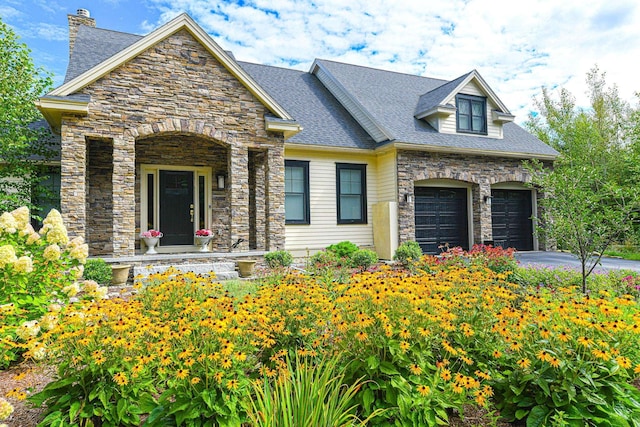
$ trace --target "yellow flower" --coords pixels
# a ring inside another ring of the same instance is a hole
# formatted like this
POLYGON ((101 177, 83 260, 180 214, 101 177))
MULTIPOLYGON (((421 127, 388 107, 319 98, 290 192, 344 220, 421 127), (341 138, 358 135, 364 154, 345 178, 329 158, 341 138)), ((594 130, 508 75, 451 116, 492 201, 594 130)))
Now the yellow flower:
POLYGON ((3 398, 0 398, 0 420, 4 420, 8 418, 14 412, 14 408, 8 401, 3 398))
POLYGON ((229 369, 232 365, 232 361, 230 358, 226 357, 225 358, 221 360, 220 364, 222 368, 227 369, 229 369))
POLYGON ((356 333, 356 339, 358 339, 360 341, 366 341, 368 337, 367 333, 361 330, 356 333))
POLYGON ((230 379, 232 380, 228 380, 226 384, 227 389, 232 390, 233 390, 237 389, 239 385, 238 380, 234 379, 230 379))
POLYGON ((451 373, 452 372, 447 369, 442 369, 440 376, 443 380, 447 381, 451 380, 452 376, 451 373))
POLYGON ((183 379, 187 377, 189 373, 189 370, 187 369, 179 369, 176 373, 176 377, 180 379, 183 379))
POLYGON ((555 357, 551 357, 548 361, 548 362, 551 366, 555 368, 559 367, 560 363, 560 360, 555 357))
POLYGON ((415 375, 420 375, 423 371, 421 367, 417 364, 413 364, 409 366, 409 370, 415 375))
POLYGON ((16 260, 13 265, 14 271, 18 273, 26 273, 24 274, 31 273, 33 270, 33 264, 31 258, 27 256, 22 256, 16 260))
POLYGON ((517 363, 522 369, 526 369, 530 367, 531 363, 529 359, 527 358, 523 358, 519 360, 518 359, 517 363))
POLYGON ((11 245, 0 246, 0 269, 8 265, 12 264, 17 261, 17 258, 14 247, 11 245))
POLYGON ((128 383, 128 379, 126 375, 122 372, 117 372, 113 377, 114 382, 121 386, 129 384, 128 383))
POLYGON ((421 385, 417 386, 417 390, 421 396, 427 396, 431 391, 429 386, 424 385, 421 385))
POLYGON ((615 358, 617 362, 620 366, 621 367, 626 369, 631 367, 631 360, 628 358, 623 356, 619 356, 615 358))
POLYGON ((15 233, 20 228, 18 223, 12 214, 8 212, 4 212, 0 217, 0 231, 7 232, 5 233, 11 234, 15 233))
POLYGON ((193 377, 190 382, 191 382, 191 384, 195 385, 199 383, 201 381, 200 378, 196 377, 193 377))
POLYGON ((401 341, 399 345, 401 350, 404 352, 405 352, 410 348, 410 344, 406 341, 401 341))
POLYGON ((60 257, 62 252, 60 248, 57 244, 52 244, 48 246, 44 249, 43 256, 47 261, 54 261, 59 259, 60 257))

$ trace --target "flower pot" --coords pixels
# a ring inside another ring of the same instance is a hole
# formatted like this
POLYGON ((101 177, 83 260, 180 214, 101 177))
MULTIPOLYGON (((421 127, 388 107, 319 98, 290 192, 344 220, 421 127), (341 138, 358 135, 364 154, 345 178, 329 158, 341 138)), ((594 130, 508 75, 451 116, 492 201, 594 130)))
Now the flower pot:
POLYGON ((159 237, 143 237, 142 239, 144 242, 147 249, 145 253, 146 254, 157 254, 155 247, 158 243, 159 241, 159 237))
POLYGON ((199 250, 201 252, 209 252, 209 242, 211 241, 212 237, 213 236, 201 236, 195 235, 194 238, 195 244, 200 247, 199 250))
POLYGON ((112 285, 119 285, 117 286, 125 285, 128 279, 131 265, 112 265, 112 282, 111 280, 112 285))
POLYGON ((239 272, 240 277, 250 277, 253 275, 254 267, 257 261, 253 260, 243 260, 241 261, 237 261, 238 268, 239 272))

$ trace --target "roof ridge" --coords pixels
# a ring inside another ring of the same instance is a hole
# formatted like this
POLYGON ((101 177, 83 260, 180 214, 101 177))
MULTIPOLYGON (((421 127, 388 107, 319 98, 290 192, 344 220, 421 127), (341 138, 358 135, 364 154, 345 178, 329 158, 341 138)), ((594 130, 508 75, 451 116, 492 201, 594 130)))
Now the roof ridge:
POLYGON ((408 76, 416 78, 442 81, 444 83, 451 81, 446 79, 440 78, 430 77, 411 73, 385 69, 371 66, 355 64, 333 60, 328 59, 316 58, 314 62, 322 61, 323 62, 329 62, 337 64, 344 65, 361 68, 390 73, 408 76))

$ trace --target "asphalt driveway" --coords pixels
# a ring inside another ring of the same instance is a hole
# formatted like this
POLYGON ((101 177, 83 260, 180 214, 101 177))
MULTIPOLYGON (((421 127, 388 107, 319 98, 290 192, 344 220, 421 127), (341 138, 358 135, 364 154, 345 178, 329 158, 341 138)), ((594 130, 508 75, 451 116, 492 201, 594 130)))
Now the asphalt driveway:
MULTIPOLYGON (((580 270, 580 262, 576 256, 562 252, 531 251, 529 252, 515 252, 515 258, 520 261, 521 265, 535 265, 554 268, 561 267, 571 267, 580 270)), ((620 270, 631 270, 640 272, 640 261, 633 261, 607 257, 602 257, 599 267, 596 267, 596 271, 607 271, 615 269, 620 270)))

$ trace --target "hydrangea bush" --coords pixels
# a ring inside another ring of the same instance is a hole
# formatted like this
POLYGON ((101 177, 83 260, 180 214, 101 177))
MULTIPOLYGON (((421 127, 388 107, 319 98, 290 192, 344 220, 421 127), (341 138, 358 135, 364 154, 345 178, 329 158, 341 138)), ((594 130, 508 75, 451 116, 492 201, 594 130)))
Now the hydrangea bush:
POLYGON ((88 248, 80 237, 70 240, 60 214, 57 210, 52 210, 43 222, 43 226, 37 233, 30 223, 30 214, 28 208, 23 207, 11 212, 6 212, 0 215, 0 302, 0 369, 4 368, 26 351, 34 358, 44 357, 44 347, 33 339, 43 330, 51 329, 57 321, 57 313, 73 294, 79 292, 81 285, 76 282, 82 275, 82 267, 88 255, 88 248))

